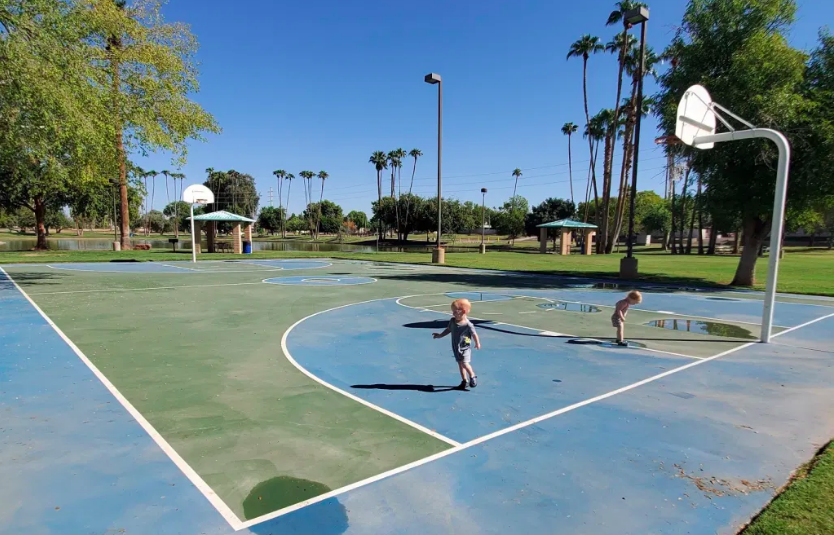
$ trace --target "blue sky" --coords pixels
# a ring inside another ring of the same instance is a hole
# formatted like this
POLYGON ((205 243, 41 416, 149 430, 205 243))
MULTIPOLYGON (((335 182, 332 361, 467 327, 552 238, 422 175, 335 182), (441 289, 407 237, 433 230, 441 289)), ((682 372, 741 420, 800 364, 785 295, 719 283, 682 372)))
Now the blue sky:
MULTIPOLYGON (((276 181, 271 172, 280 168, 296 174, 303 169, 329 172, 324 195, 346 209, 370 212, 370 202, 376 198, 376 173, 367 160, 373 151, 420 148, 424 154, 417 166, 414 193, 430 196, 436 193, 436 87, 423 83, 424 74, 438 71, 444 80, 443 196, 480 201, 480 187, 488 187, 487 205, 498 206, 512 194, 512 169, 524 170, 518 191, 534 205, 549 196, 570 198, 567 139, 559 130, 567 120, 583 125, 582 60, 564 58, 571 43, 587 32, 607 43, 617 30, 604 24, 614 2, 591 0, 580 2, 423 0, 419 2, 312 0, 301 2, 258 0, 175 0, 163 8, 167 20, 188 23, 201 44, 199 52, 201 92, 194 98, 217 118, 224 132, 190 144, 185 185, 205 181, 205 168, 234 169, 255 176, 262 206, 269 206, 269 187, 275 191, 274 206, 278 206, 276 181)), ((588 76, 590 114, 613 105, 616 91, 616 57, 607 54, 591 57, 588 76)), ((813 48, 819 26, 834 23, 834 3, 829 0, 800 0, 798 18, 790 37, 795 47, 813 48)), ((638 189, 663 190, 665 158, 652 141, 657 133, 654 118, 644 120, 638 189)), ((672 36, 687 3, 682 0, 652 1, 647 43, 661 51, 672 36)), ((573 136, 573 180, 576 199, 584 194, 588 157, 587 141, 573 136)), ((136 162, 145 168, 174 170, 167 155, 158 153, 136 162)), ((290 212, 303 210, 303 195, 298 183, 293 187, 290 212)), ((155 207, 166 204, 163 176, 159 176, 155 207)), ((403 183, 411 176, 411 158, 403 169, 403 183)), ((647 94, 656 90, 653 82, 646 83, 647 94)))

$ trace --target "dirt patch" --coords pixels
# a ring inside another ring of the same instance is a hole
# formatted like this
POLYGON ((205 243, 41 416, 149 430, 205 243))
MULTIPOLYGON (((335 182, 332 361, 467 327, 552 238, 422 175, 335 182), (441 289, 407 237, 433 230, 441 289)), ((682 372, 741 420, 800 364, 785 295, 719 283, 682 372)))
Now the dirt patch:
POLYGON ((711 499, 713 496, 720 497, 730 495, 747 494, 775 489, 774 485, 769 478, 756 481, 751 481, 744 479, 733 481, 719 478, 712 476, 700 476, 687 473, 681 465, 675 464, 677 471, 676 477, 690 480, 707 497, 711 499))

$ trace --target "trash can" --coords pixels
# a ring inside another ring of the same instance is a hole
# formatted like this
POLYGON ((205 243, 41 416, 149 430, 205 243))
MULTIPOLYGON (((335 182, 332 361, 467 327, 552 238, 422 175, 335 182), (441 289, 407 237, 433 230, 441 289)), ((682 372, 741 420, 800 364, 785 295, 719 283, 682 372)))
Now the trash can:
POLYGON ((243 254, 251 254, 252 252, 252 243, 248 241, 244 241, 243 244, 243 254))

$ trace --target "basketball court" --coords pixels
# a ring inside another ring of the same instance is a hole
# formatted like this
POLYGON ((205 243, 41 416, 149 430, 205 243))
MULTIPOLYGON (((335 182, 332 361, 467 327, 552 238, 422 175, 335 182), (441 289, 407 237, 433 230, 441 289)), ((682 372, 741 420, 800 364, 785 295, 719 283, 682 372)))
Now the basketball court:
POLYGON ((734 533, 834 434, 832 414, 834 299, 777 295, 771 344, 758 343, 764 295, 688 287, 636 285, 515 273, 321 259, 246 261, 24 265, 4 266, 0 278, 0 410, 3 416, 0 464, 5 477, 0 503, 3 533, 499 533, 533 531, 552 533, 734 533), (468 297, 483 347, 472 356, 479 387, 462 391, 448 340, 431 339, 448 322, 450 301, 468 297), (643 303, 629 312, 626 326, 627 348, 612 346, 611 307, 632 288, 644 292, 643 303))

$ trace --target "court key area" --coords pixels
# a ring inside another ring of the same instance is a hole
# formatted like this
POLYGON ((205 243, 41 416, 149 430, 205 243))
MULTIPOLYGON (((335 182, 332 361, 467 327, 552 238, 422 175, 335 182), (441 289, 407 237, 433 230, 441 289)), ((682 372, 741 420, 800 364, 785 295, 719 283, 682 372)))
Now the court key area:
POLYGON ((834 395, 834 299, 781 295, 776 302, 772 344, 758 343, 763 298, 760 293, 646 284, 633 285, 565 277, 328 259, 9 265, 0 267, 0 355, 0 533, 277 534, 491 533, 616 534, 736 533, 834 433, 831 399, 834 395), (466 297, 483 347, 472 355, 479 385, 463 391, 448 340, 431 338, 449 323, 451 301, 466 297), (627 314, 627 347, 615 346, 610 318, 616 302, 632 289, 642 290, 644 300, 627 314))

